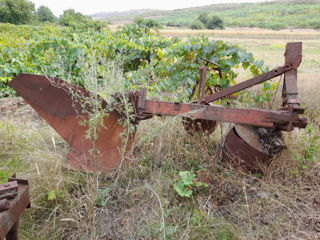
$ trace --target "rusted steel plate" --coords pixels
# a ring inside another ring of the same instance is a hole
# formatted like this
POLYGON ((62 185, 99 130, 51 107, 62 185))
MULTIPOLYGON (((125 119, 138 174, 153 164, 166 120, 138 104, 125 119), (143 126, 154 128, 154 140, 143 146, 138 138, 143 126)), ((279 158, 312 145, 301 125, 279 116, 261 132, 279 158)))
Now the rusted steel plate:
POLYGON ((263 152, 262 148, 261 147, 259 134, 258 136, 257 132, 257 128, 249 125, 237 124, 235 126, 235 130, 239 137, 252 147, 261 152, 263 152))
POLYGON ((216 106, 211 106, 189 103, 191 104, 176 103, 155 101, 151 101, 147 100, 145 108, 143 110, 144 113, 149 113, 172 116, 185 115, 189 116, 195 119, 204 119, 213 121, 235 122, 253 125, 269 127, 273 127, 273 122, 268 119, 266 115, 267 111, 262 110, 258 110, 234 108, 227 108, 216 106))
POLYGON ((306 119, 298 115, 292 118, 289 111, 277 111, 258 109, 235 108, 231 108, 216 106, 193 103, 179 103, 145 100, 144 108, 138 108, 138 114, 152 114, 156 115, 179 116, 186 116, 195 119, 201 119, 222 122, 229 122, 271 128, 277 126, 287 125, 291 120, 293 126, 303 128, 306 126, 306 119))
POLYGON ((233 128, 228 134, 225 141, 223 148, 223 161, 227 162, 234 166, 242 168, 249 171, 258 172, 260 171, 260 163, 266 164, 270 163, 273 157, 272 155, 267 154, 261 151, 263 150, 258 145, 259 143, 257 142, 259 137, 257 131, 250 127, 247 128, 243 127, 233 128), (242 137, 238 134, 237 129, 238 129, 242 137))
MULTIPOLYGON (((283 105, 290 104, 299 104, 298 97, 297 76, 297 69, 295 68, 284 74, 283 95, 283 105)), ((285 64, 290 65, 294 65, 296 60, 300 58, 300 62, 302 58, 302 43, 300 42, 293 42, 287 44, 285 54, 285 64)))
POLYGON ((18 239, 17 236, 17 228, 20 216, 23 212, 30 204, 29 193, 29 189, 28 185, 19 185, 18 189, 17 196, 11 200, 9 200, 9 209, 6 211, 0 213, 0 239, 4 239, 7 235, 7 239, 18 239))
MULTIPOLYGON (((95 161, 90 152, 93 148, 93 144, 91 140, 85 138, 88 127, 79 124, 80 120, 87 119, 87 115, 82 107, 80 103, 82 99, 90 95, 90 93, 84 89, 71 84, 67 84, 62 80, 54 78, 49 80, 47 77, 43 76, 27 74, 20 74, 9 83, 11 87, 15 89, 18 94, 24 98, 26 102, 32 106, 39 114, 43 118, 56 130, 59 135, 63 137, 66 142, 70 144, 72 148, 67 156, 69 160, 68 163, 73 169, 84 171, 107 171, 118 167, 121 161, 120 150, 122 147, 122 139, 120 135, 126 128, 119 124, 120 114, 115 111, 109 113, 103 120, 103 126, 99 127, 98 132, 98 138, 95 144, 96 152, 95 161), (75 91, 79 97, 74 97, 75 91)), ((126 150, 131 148, 134 137, 130 135, 126 150)))
POLYGON ((300 127, 305 127, 305 119, 298 116, 294 119, 290 118, 290 113, 286 111, 276 111, 257 109, 235 108, 228 108, 224 107, 207 105, 192 103, 185 104, 183 103, 177 103, 157 101, 152 101, 146 100, 145 103, 144 108, 138 109, 138 113, 141 114, 148 113, 157 115, 178 116, 188 116, 194 119, 204 119, 213 121, 238 123, 243 124, 264 127, 273 127, 277 124, 287 124, 291 119, 293 122, 293 126, 300 127))

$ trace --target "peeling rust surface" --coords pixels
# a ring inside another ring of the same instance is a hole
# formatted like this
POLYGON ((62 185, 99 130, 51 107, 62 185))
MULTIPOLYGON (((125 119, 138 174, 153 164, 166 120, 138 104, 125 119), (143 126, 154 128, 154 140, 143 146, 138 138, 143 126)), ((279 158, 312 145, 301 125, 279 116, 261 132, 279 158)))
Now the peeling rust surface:
POLYGON ((12 88, 32 106, 36 106, 41 109, 47 114, 52 115, 58 116, 62 118, 70 116, 76 116, 77 112, 81 112, 81 107, 77 99, 73 99, 69 96, 69 92, 79 92, 80 95, 86 95, 86 92, 82 89, 71 84, 67 84, 61 80, 54 78, 50 78, 50 80, 45 76, 36 75, 30 74, 20 74, 12 80, 9 84, 12 88), (56 86, 53 85, 52 82, 56 84, 56 86))
POLYGON ((19 219, 21 215, 28 206, 30 206, 29 190, 29 186, 27 185, 19 185, 18 187, 17 194, 14 198, 10 199, 4 199, 7 201, 1 200, 6 207, 6 211, 0 212, 0 239, 4 239, 6 236, 6 239, 17 240, 18 238, 18 227, 19 219))
POLYGON ((236 124, 235 126, 235 130, 239 137, 252 147, 261 152, 262 152, 262 150, 260 142, 260 138, 258 134, 257 133, 257 128, 253 126, 240 124, 236 124))
MULTIPOLYGON (((109 113, 103 120, 103 125, 98 128, 98 138, 95 145, 97 151, 95 162, 90 152, 93 147, 92 141, 85 137, 88 127, 79 124, 80 120, 88 118, 81 104, 81 95, 84 98, 91 94, 84 89, 55 78, 48 78, 43 76, 28 74, 21 74, 10 82, 10 86, 15 89, 18 94, 24 98, 26 102, 32 106, 39 114, 43 118, 48 122, 67 143, 71 145, 72 149, 67 156, 69 160, 68 163, 70 167, 76 170, 87 171, 108 171, 118 167, 121 159, 120 150, 122 147, 122 139, 120 135, 126 128, 119 124, 120 114, 115 111, 109 113), (74 91, 78 97, 73 96, 74 91)), ((131 148, 134 137, 130 135, 126 150, 131 148)))
POLYGON ((273 156, 262 152, 261 146, 258 146, 259 142, 257 142, 259 137, 257 131, 250 127, 246 129, 245 127, 235 127, 227 134, 225 142, 223 148, 223 161, 236 167, 239 167, 252 172, 260 172, 260 164, 270 164, 272 160, 273 156), (241 136, 238 134, 237 129, 240 129, 241 136))
POLYGON ((15 181, 6 183, 0 185, 0 200, 5 199, 14 198, 12 197, 16 196, 18 188, 18 184, 17 181, 15 181))
MULTIPOLYGON (((306 118, 300 116, 305 109, 299 107, 297 83, 297 69, 302 59, 302 42, 286 44, 285 64, 270 71, 210 95, 204 96, 205 92, 206 74, 207 68, 202 65, 200 69, 200 83, 197 103, 184 103, 146 100, 146 89, 142 88, 130 96, 136 118, 136 122, 150 118, 155 115, 162 116, 180 116, 184 118, 183 125, 188 132, 200 131, 210 133, 214 131, 218 122, 227 122, 239 124, 228 134, 224 147, 224 158, 230 162, 238 159, 238 165, 248 169, 257 169, 258 162, 269 163, 274 153, 283 150, 286 146, 280 141, 275 145, 272 136, 277 130, 291 131, 296 127, 305 128, 307 124, 306 118), (225 107, 210 105, 208 103, 266 81, 282 74, 285 74, 282 95, 282 108, 275 110, 240 108, 225 107), (261 141, 256 127, 274 129, 274 133, 265 131, 271 136, 261 141)), ((97 155, 94 161, 90 153, 93 146, 91 141, 85 138, 87 127, 79 125, 79 119, 87 119, 86 111, 90 110, 80 104, 91 93, 84 89, 65 82, 59 79, 29 74, 21 74, 11 81, 10 85, 70 144, 72 148, 68 155, 70 166, 76 169, 86 171, 101 170, 108 171, 119 166, 121 157, 119 151, 122 147, 121 133, 126 129, 118 123, 121 116, 118 112, 113 110, 103 120, 104 126, 98 129, 98 139, 95 144, 97 155), (76 95, 71 93, 76 91, 76 95)), ((132 134, 126 147, 126 152, 131 148, 134 134, 132 134)), ((117 103, 117 94, 112 97, 117 103)), ((104 100, 102 107, 108 107, 104 100)), ((108 108, 119 109, 113 105, 108 108)))
POLYGON ((9 209, 9 201, 7 199, 3 199, 1 200, 0 201, 0 212, 4 211, 9 209))

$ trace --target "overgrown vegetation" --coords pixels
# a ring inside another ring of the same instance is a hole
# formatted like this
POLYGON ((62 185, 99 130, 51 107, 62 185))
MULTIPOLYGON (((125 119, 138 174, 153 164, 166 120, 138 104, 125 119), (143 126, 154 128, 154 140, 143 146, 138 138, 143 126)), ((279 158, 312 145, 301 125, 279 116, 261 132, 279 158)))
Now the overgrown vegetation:
MULTIPOLYGON (((15 93, 8 86, 8 81, 21 72, 43 74, 68 79, 80 86, 84 85, 83 71, 85 65, 78 58, 89 60, 98 58, 96 52, 99 52, 104 59, 113 61, 118 55, 122 56, 124 74, 129 81, 126 87, 129 91, 139 84, 147 87, 151 95, 158 98, 182 101, 189 101, 195 96, 196 85, 199 80, 199 72, 200 58, 203 57, 217 63, 220 67, 222 72, 222 78, 214 71, 208 72, 208 78, 207 87, 209 91, 211 87, 225 88, 235 83, 237 75, 236 68, 248 69, 253 76, 262 72, 263 61, 255 61, 253 55, 235 45, 225 43, 221 41, 210 41, 206 36, 196 37, 190 37, 186 40, 180 39, 165 38, 147 28, 141 28, 137 25, 128 25, 113 33, 107 30, 99 32, 93 30, 86 32, 80 32, 76 34, 68 28, 57 28, 48 26, 42 27, 16 27, 8 25, 1 25, 11 29, 5 34, 0 36, 0 62, 2 66, 0 78, 1 96, 11 96, 15 93), (63 64, 64 74, 58 74, 57 67, 63 64)), ((100 75, 109 70, 102 65, 97 65, 96 70, 100 75)))
POLYGON ((33 3, 25 0, 1 0, 0 3, 0 22, 16 24, 26 24, 31 22, 35 20, 36 19, 36 15, 35 8, 33 3))

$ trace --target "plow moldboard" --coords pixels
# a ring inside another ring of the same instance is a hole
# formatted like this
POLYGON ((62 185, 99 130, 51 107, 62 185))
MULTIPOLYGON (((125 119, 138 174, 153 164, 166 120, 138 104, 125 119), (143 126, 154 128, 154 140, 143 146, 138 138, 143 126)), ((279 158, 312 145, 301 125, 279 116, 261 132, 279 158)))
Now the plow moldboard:
MULTIPOLYGON (((67 143, 71 145, 71 149, 67 156, 69 160, 68 163, 73 169, 84 171, 108 171, 119 166, 121 158, 122 139, 120 135, 126 128, 119 124, 120 114, 116 111, 110 112, 103 120, 103 126, 100 126, 98 132, 98 138, 95 143, 96 154, 94 159, 92 156, 93 142, 85 137, 88 127, 80 125, 80 121, 86 119, 87 115, 80 104, 81 98, 72 96, 72 93, 76 93, 76 95, 86 97, 91 94, 84 89, 55 78, 50 78, 50 80, 45 76, 34 75, 30 74, 20 74, 8 84, 29 104, 38 112, 40 116, 48 122, 67 143)), ((131 136, 126 146, 126 150, 131 149, 133 137, 131 136)))

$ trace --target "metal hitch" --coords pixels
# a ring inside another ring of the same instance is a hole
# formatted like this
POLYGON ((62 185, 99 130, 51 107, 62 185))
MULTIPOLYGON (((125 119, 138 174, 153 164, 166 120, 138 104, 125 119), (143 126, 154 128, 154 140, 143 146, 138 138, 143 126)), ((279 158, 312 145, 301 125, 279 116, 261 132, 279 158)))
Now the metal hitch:
POLYGON ((30 207, 30 202, 28 181, 23 179, 17 179, 14 173, 9 179, 9 183, 0 184, 0 240, 18 240, 18 234, 19 218, 26 208, 30 207))

